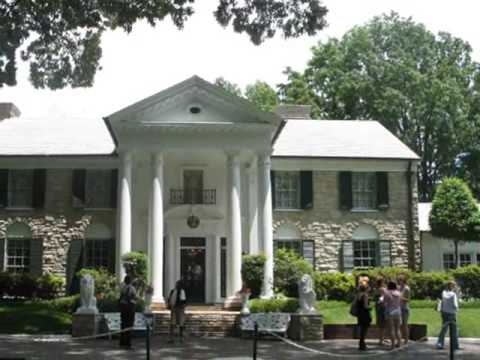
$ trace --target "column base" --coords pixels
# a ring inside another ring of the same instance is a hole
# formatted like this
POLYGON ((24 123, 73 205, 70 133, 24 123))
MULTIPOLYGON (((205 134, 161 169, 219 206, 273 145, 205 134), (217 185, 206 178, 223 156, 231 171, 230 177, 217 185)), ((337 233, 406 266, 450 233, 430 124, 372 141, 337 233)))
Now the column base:
POLYGON ((224 309, 233 310, 240 310, 242 307, 242 301, 241 297, 237 294, 234 295, 229 297, 225 299, 223 306, 224 309))

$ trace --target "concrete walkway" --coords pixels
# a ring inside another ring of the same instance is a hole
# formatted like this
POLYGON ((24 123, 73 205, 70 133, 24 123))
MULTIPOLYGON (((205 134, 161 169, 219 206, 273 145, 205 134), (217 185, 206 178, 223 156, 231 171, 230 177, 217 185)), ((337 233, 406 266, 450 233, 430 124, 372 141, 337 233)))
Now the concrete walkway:
MULTIPOLYGON (((92 340, 80 342, 73 341, 68 337, 47 337, 17 336, 0 336, 0 359, 57 360, 69 359, 88 360, 111 359, 128 360, 146 359, 144 339, 138 338, 134 339, 134 350, 122 350, 117 347, 117 341, 99 340, 92 340)), ((403 349, 389 354, 386 348, 381 348, 371 343, 369 351, 360 353, 356 350, 357 341, 343 340, 302 343, 307 346, 334 355, 314 354, 294 347, 277 340, 263 340, 259 342, 258 359, 269 360, 296 359, 386 359, 445 360, 449 359, 448 352, 444 350, 436 350, 434 346, 435 340, 431 338, 428 342, 418 343, 413 343, 403 349)), ((164 338, 157 336, 152 339, 152 346, 151 359, 165 360, 188 359, 225 359, 236 360, 252 358, 252 340, 235 338, 188 338, 184 344, 167 344, 164 338)), ((462 349, 456 353, 455 359, 480 359, 480 339, 462 339, 461 344, 462 349)))

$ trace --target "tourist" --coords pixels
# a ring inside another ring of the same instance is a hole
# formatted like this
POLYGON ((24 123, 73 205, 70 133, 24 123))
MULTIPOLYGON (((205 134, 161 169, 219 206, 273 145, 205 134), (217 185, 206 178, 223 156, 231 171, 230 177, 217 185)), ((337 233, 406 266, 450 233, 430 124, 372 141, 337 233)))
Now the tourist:
POLYGON ((376 324, 379 330, 379 345, 383 345, 385 341, 385 329, 386 323, 385 314, 384 297, 384 293, 386 289, 385 286, 385 281, 383 277, 378 277, 376 280, 376 284, 374 296, 375 304, 376 324))
POLYGON ((410 310, 409 304, 411 296, 411 291, 407 283, 407 279, 405 275, 401 273, 397 279, 401 296, 401 331, 404 342, 404 344, 407 344, 409 339, 409 329, 408 325, 410 310))
POLYGON ((359 350, 367 350, 365 339, 367 335, 368 329, 372 321, 370 312, 368 292, 368 282, 365 278, 361 278, 363 279, 359 280, 358 292, 356 296, 357 320, 358 325, 360 332, 359 337, 359 350))
POLYGON ((131 330, 123 330, 133 327, 135 318, 136 292, 135 288, 132 284, 132 279, 130 275, 126 275, 123 283, 120 290, 120 297, 119 302, 121 317, 121 328, 122 332, 120 334, 120 346, 125 347, 131 349, 131 330))
POLYGON ((384 300, 385 310, 386 324, 388 329, 389 335, 391 342, 391 348, 400 347, 401 343, 401 334, 400 330, 401 322, 401 295, 397 288, 397 284, 392 281, 388 281, 387 288, 384 293, 384 300))
POLYGON ((171 290, 168 299, 167 304, 170 311, 170 331, 169 342, 174 342, 175 328, 179 326, 179 335, 180 341, 183 341, 184 332, 186 299, 186 293, 183 287, 183 283, 180 279, 176 283, 175 288, 171 290))
POLYGON ((453 342, 453 348, 457 350, 459 349, 458 334, 456 319, 456 316, 459 308, 458 303, 458 298, 455 292, 455 282, 449 281, 447 284, 447 288, 442 292, 442 296, 440 309, 442 318, 442 327, 438 337, 437 348, 443 349, 444 345, 444 341, 446 333, 451 325, 451 330, 450 335, 453 342))

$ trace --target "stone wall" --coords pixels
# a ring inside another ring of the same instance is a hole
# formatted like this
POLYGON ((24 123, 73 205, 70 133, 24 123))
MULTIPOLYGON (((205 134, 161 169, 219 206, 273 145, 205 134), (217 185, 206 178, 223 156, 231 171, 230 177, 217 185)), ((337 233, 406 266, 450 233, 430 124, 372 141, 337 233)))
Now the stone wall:
MULTIPOLYGON (((408 266, 408 201, 406 173, 398 172, 389 173, 389 208, 385 210, 356 212, 341 210, 339 204, 338 172, 326 171, 315 171, 313 175, 313 183, 314 203, 312 209, 296 211, 274 211, 274 232, 281 224, 293 224, 301 234, 302 238, 314 240, 316 257, 315 268, 320 271, 341 271, 341 246, 343 240, 350 240, 355 229, 361 224, 371 225, 378 231, 379 239, 391 241, 392 261, 392 266, 408 266)), ((420 245, 418 229, 416 187, 414 187, 413 207, 415 248, 417 255, 416 259, 420 260, 420 245)))

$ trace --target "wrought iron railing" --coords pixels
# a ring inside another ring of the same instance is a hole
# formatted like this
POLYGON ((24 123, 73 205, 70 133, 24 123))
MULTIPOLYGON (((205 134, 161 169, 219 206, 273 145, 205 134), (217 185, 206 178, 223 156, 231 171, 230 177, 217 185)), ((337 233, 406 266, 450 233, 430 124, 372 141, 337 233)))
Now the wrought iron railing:
POLYGON ((170 204, 201 204, 212 205, 216 204, 216 189, 199 190, 195 189, 170 189, 170 204))

